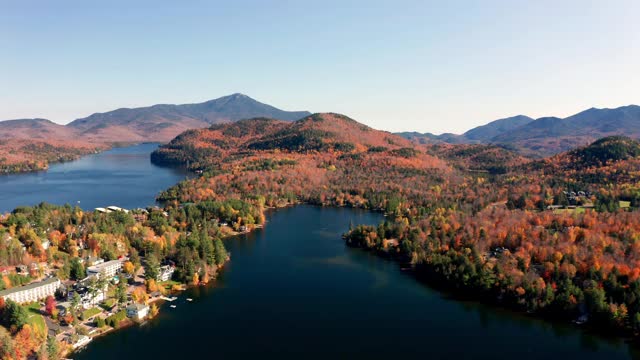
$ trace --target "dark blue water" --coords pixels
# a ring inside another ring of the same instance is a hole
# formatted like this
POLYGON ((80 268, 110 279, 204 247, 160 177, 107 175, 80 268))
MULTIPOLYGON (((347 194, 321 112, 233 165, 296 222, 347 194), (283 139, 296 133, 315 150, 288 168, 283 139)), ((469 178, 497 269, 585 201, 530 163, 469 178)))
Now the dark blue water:
POLYGON ((184 171, 153 165, 150 161, 150 153, 159 145, 155 144, 143 144, 135 146, 115 149, 98 154, 87 156, 75 161, 51 165, 48 171, 33 173, 0 176, 0 212, 12 211, 16 206, 35 205, 43 201, 61 205, 67 203, 80 206, 84 209, 114 205, 126 208, 142 207, 155 204, 155 197, 159 192, 184 179, 187 175, 184 171))
POLYGON ((301 206, 271 212, 266 228, 249 235, 227 239, 226 243, 233 259, 215 284, 189 290, 176 301, 177 308, 173 309, 164 304, 158 317, 141 326, 131 327, 95 340, 88 348, 71 357, 78 359, 191 359, 282 358, 286 359, 341 358, 393 359, 397 358, 458 359, 627 359, 633 357, 624 341, 603 339, 586 334, 571 326, 544 322, 474 303, 459 302, 420 284, 393 263, 356 249, 346 248, 340 236, 348 227, 350 222, 375 224, 381 220, 380 215, 356 210, 301 206))

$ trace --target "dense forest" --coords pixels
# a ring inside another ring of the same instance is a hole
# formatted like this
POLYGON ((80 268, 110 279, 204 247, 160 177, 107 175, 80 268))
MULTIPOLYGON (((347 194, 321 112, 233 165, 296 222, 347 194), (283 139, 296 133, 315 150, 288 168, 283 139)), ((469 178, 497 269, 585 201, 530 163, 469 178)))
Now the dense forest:
POLYGON ((60 140, 41 140, 5 139, 0 141, 0 174, 5 173, 13 173, 46 170, 49 164, 74 160, 84 155, 90 154, 100 150, 104 150, 107 146, 103 144, 91 144, 83 142, 60 140))
MULTIPOLYGON (((415 145, 389 133, 374 130, 338 114, 317 114, 290 124, 261 119, 188 132, 154 153, 155 160, 180 159, 203 172, 199 178, 181 182, 160 195, 172 207, 188 202, 240 200, 258 208, 284 206, 301 202, 327 206, 350 206, 386 212, 388 220, 376 227, 356 226, 345 235, 346 242, 398 260, 414 269, 416 275, 466 295, 524 311, 584 322, 628 334, 640 332, 640 232, 639 143, 624 137, 604 138, 591 145, 541 160, 525 159, 505 148, 488 145, 415 145)), ((243 219, 239 223, 250 225, 253 219, 243 219)))

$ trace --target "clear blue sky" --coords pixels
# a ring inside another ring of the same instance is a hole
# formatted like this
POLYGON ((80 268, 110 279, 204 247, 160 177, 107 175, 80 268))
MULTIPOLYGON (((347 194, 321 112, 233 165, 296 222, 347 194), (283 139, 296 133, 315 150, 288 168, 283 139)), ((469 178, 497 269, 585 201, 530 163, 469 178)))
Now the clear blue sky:
POLYGON ((590 107, 615 107, 640 102, 640 1, 539 0, 533 1, 376 1, 302 1, 174 1, 0 0, 0 119, 43 117, 62 123, 97 112, 158 103, 181 103, 198 102, 237 92, 287 110, 331 111, 343 113, 376 128, 395 131, 461 132, 494 119, 519 114, 537 117, 550 115, 566 116, 590 107))

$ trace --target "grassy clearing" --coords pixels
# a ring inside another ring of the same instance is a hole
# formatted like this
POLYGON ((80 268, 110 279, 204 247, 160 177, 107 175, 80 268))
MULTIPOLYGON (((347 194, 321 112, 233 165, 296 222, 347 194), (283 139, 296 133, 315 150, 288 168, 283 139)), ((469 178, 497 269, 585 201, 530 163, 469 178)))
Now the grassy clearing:
POLYGON ((626 209, 626 208, 630 208, 631 204, 631 202, 629 201, 619 201, 619 208, 626 209))
POLYGON ((101 308, 95 307, 94 308, 88 309, 82 312, 82 319, 86 320, 102 312, 101 308))
POLYGON ((574 209, 557 209, 553 210, 554 214, 570 213, 574 213, 578 214, 585 213, 586 209, 582 207, 578 207, 574 209))
POLYGON ((40 311, 40 303, 35 302, 25 306, 29 314, 28 319, 28 323, 35 329, 37 329, 43 333, 46 333, 47 330, 44 318, 40 311))
POLYGON ((169 281, 166 281, 158 283, 158 285, 164 287, 164 288, 169 290, 174 286, 181 286, 184 284, 182 283, 177 281, 171 280, 167 280, 169 281))

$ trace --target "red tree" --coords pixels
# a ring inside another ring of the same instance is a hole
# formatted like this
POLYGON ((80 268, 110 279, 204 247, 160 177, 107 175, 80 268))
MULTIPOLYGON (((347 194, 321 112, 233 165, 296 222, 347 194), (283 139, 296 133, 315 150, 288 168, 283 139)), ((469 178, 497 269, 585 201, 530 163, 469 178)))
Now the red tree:
POLYGON ((56 307, 56 301, 54 297, 50 295, 50 296, 47 297, 45 301, 45 310, 48 315, 52 315, 56 307))

